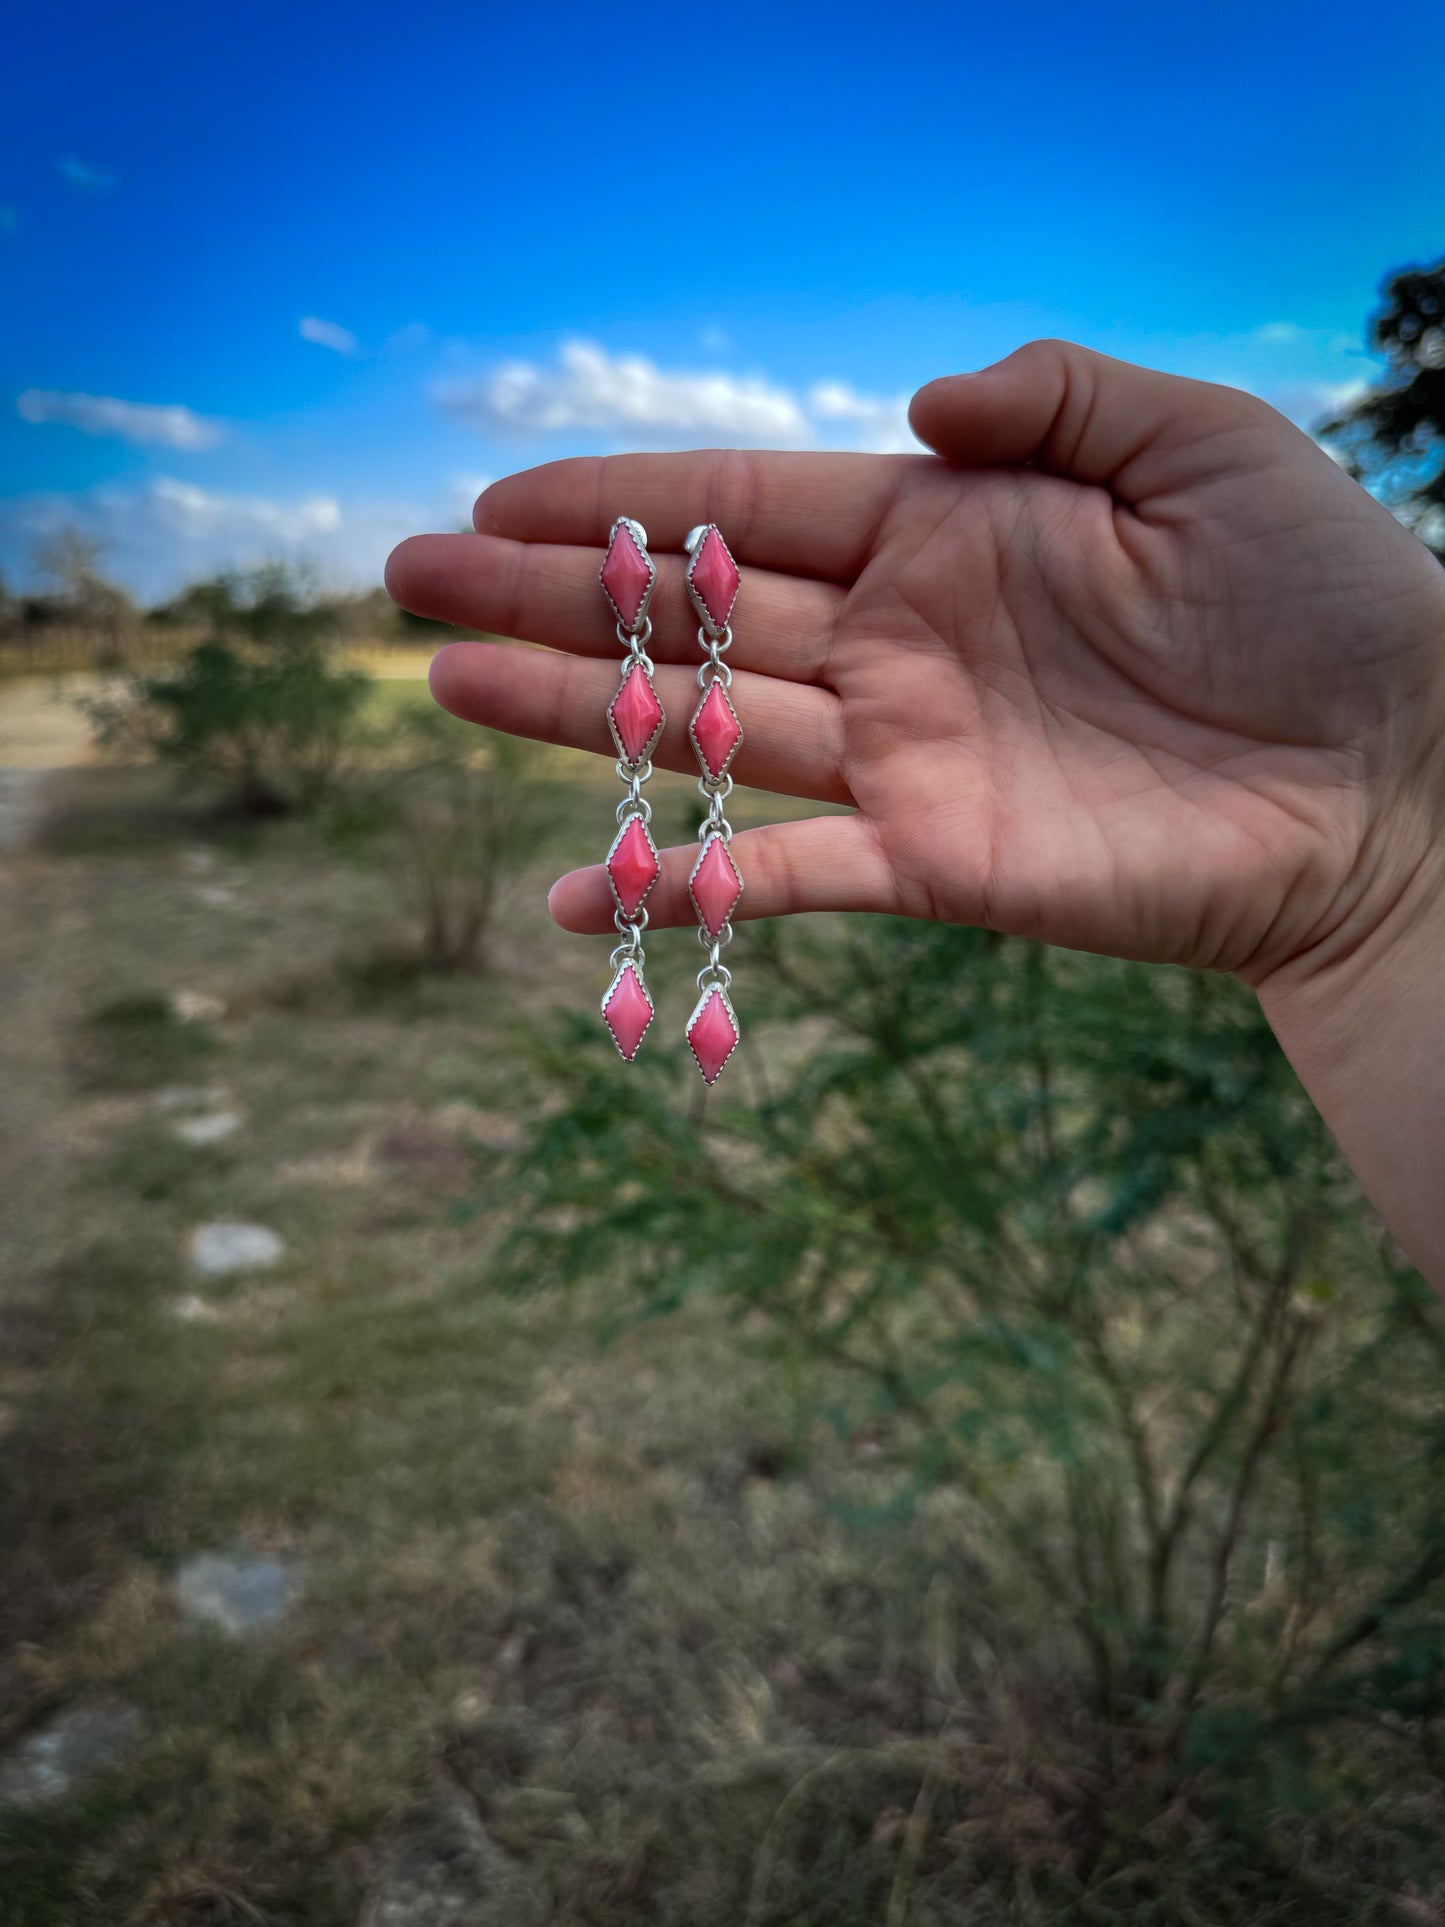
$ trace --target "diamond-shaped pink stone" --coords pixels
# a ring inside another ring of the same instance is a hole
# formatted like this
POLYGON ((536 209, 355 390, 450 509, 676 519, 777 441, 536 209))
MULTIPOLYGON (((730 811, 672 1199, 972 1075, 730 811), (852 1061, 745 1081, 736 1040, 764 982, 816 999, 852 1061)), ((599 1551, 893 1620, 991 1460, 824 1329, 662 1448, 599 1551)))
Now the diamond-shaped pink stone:
POLYGON ((636 626, 645 594, 653 574, 652 565, 639 548, 635 538, 625 524, 619 522, 614 531, 600 573, 601 583, 624 626, 630 628, 636 626))
POLYGON ((606 868, 619 906, 628 918, 634 917, 660 873, 659 854, 640 815, 632 815, 628 820, 615 842, 607 860, 606 868))
POLYGON ((715 988, 706 993, 688 1026, 687 1038, 706 1083, 713 1084, 738 1043, 740 1033, 722 992, 715 988))
POLYGON ((689 881, 689 890, 701 923, 711 937, 715 938, 729 918, 742 892, 743 884, 723 836, 709 836, 689 881))
POLYGON ((649 677, 639 663, 634 663, 625 677, 608 711, 610 722, 624 762, 638 763, 644 760, 663 722, 663 711, 649 677))
POLYGON ((618 973, 603 1003, 604 1019, 624 1060, 631 1062, 654 1015, 653 1004, 634 965, 628 962, 618 973))
POLYGON ((687 580, 700 599, 713 628, 720 629, 727 623, 740 581, 739 572, 717 528, 712 525, 688 568, 687 580))
POLYGON ((708 775, 714 779, 720 778, 743 735, 742 729, 721 681, 713 680, 703 697, 692 719, 690 731, 699 759, 708 775))

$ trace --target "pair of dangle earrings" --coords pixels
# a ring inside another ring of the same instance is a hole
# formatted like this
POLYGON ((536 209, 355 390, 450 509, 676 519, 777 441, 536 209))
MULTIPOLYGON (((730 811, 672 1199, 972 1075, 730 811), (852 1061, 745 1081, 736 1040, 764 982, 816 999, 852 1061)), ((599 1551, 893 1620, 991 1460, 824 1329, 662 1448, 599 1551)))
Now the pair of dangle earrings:
MULTIPOLYGON (((654 665, 646 650, 652 631, 649 609, 657 577, 644 528, 632 518, 621 517, 613 524, 599 577, 623 648, 619 685, 607 709, 607 722, 618 753, 617 772, 627 789, 617 808, 618 830, 606 860, 619 941, 611 954, 612 981, 602 1001, 602 1015, 624 1061, 633 1061, 655 1013, 644 979, 645 902, 661 872, 660 858, 649 828, 652 810, 642 793, 666 719, 653 683, 654 665)), ((701 695, 688 729, 700 770, 698 787, 708 810, 698 830, 701 849, 687 884, 707 959, 696 980, 700 996, 686 1026, 687 1040, 706 1084, 713 1085, 738 1045, 740 1032, 728 992, 732 976, 722 957, 732 938, 731 918, 744 883, 731 853, 732 830, 723 810, 734 783, 729 772, 743 733, 730 699, 731 672, 723 657, 732 639, 730 617, 740 583, 737 567, 716 525, 703 524, 687 535, 685 588, 699 620, 698 641, 704 657, 697 674, 701 695)))

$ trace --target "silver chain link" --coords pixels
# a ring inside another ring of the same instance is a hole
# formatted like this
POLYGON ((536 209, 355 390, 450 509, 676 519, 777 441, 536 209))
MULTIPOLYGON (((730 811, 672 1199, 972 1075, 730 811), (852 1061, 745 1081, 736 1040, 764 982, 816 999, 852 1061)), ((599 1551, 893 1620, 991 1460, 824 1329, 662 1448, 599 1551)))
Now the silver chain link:
MULTIPOLYGON (((733 832, 723 808, 734 787, 731 775, 726 773, 715 779, 705 773, 698 777, 698 788, 708 811, 698 828, 699 842, 705 847, 709 837, 720 836, 725 847, 730 845, 733 832)), ((731 668, 720 659, 732 642, 732 632, 729 624, 717 635, 712 635, 705 626, 698 627, 697 638, 706 658, 697 671, 698 686, 705 692, 712 682, 720 682, 725 692, 730 689, 732 680, 731 668)), ((697 984, 700 992, 713 987, 726 991, 731 982, 731 972, 720 959, 733 937, 731 922, 724 922, 714 939, 702 925, 697 930, 698 940, 708 952, 708 961, 697 974, 697 984)))
POLYGON ((640 663, 650 677, 654 672, 654 663, 646 651, 653 632, 651 620, 649 615, 635 632, 625 628, 620 621, 616 624, 617 639, 628 654, 620 666, 620 679, 625 677, 634 664, 640 663))
MULTIPOLYGON (((651 758, 632 769, 619 757, 615 765, 619 779, 627 785, 627 793, 617 804, 616 819, 620 829, 631 816, 638 816, 646 827, 652 821, 652 805, 642 794, 642 786, 652 777, 654 767, 651 758)), ((639 909, 635 919, 629 919, 620 907, 614 907, 614 925, 621 939, 611 954, 611 966, 615 972, 623 960, 636 964, 640 974, 644 960, 643 933, 647 929, 648 915, 645 907, 639 909)), ((619 667, 619 686, 637 665, 651 678, 655 666, 646 649, 653 630, 649 615, 635 631, 628 631, 620 621, 616 624, 617 637, 626 652, 619 667)))

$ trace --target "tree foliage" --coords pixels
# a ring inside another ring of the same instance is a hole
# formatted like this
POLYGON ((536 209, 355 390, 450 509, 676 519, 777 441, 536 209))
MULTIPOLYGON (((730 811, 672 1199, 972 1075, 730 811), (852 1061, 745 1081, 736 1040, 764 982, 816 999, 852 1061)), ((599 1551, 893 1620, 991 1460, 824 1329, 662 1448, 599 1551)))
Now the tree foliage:
POLYGON ((379 864, 392 884, 404 917, 417 936, 416 958, 426 969, 445 973, 486 967, 489 942, 509 886, 536 858, 560 816, 560 799, 539 768, 541 753, 532 743, 465 725, 428 703, 409 704, 363 734, 347 786, 328 813, 327 828, 338 847, 379 864))
POLYGON ((367 688, 367 679, 337 661, 337 616, 333 605, 308 592, 306 583, 281 568, 268 568, 243 575, 226 575, 190 589, 164 612, 164 621, 203 632, 177 666, 131 672, 117 691, 90 707, 101 739, 106 744, 139 743, 189 777, 210 781, 230 804, 247 814, 278 814, 315 807, 335 775, 347 734, 367 688))
POLYGON ((1382 305, 1370 323, 1370 344, 1386 360, 1382 378, 1322 428, 1322 436, 1336 447, 1353 475, 1373 486, 1445 561, 1445 260, 1431 266, 1411 268, 1392 275, 1384 284, 1382 305))
POLYGON ((532 1139, 500 1179, 515 1224, 504 1272, 517 1288, 610 1278, 626 1315, 665 1312, 697 1292, 721 1294, 747 1331, 828 1376, 830 1417, 848 1431, 874 1427, 899 1464, 898 1504, 949 1506, 972 1616, 1035 1676, 1074 1682, 1066 1697, 1087 1710, 1115 1803, 1210 1799, 1265 1852, 1277 1816, 1306 1811, 1358 1765, 1357 1723, 1393 1736, 1401 1775, 1425 1774, 1445 1703, 1444 1327, 1433 1301, 1372 1220, 1252 1001, 1229 981, 1049 951, 990 934, 882 919, 852 923, 823 940, 768 926, 749 936, 749 975, 767 1034, 744 1005, 745 1046, 719 1093, 684 1121, 676 1097, 685 1062, 655 1050, 624 1080, 602 1049, 537 1047, 563 1101, 534 1105, 532 1139))

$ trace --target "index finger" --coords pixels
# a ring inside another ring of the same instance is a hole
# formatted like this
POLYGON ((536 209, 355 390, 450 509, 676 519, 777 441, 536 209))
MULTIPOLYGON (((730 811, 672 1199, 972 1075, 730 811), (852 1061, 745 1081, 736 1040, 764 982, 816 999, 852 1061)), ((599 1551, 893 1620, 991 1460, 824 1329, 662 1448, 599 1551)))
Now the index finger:
POLYGON ((613 521, 622 514, 641 521, 657 551, 681 551, 688 531, 699 523, 716 522, 738 563, 846 584, 859 574, 879 524, 909 470, 936 458, 843 453, 706 450, 692 452, 569 458, 526 470, 492 484, 477 500, 472 521, 478 532, 522 541, 603 546, 613 521))

